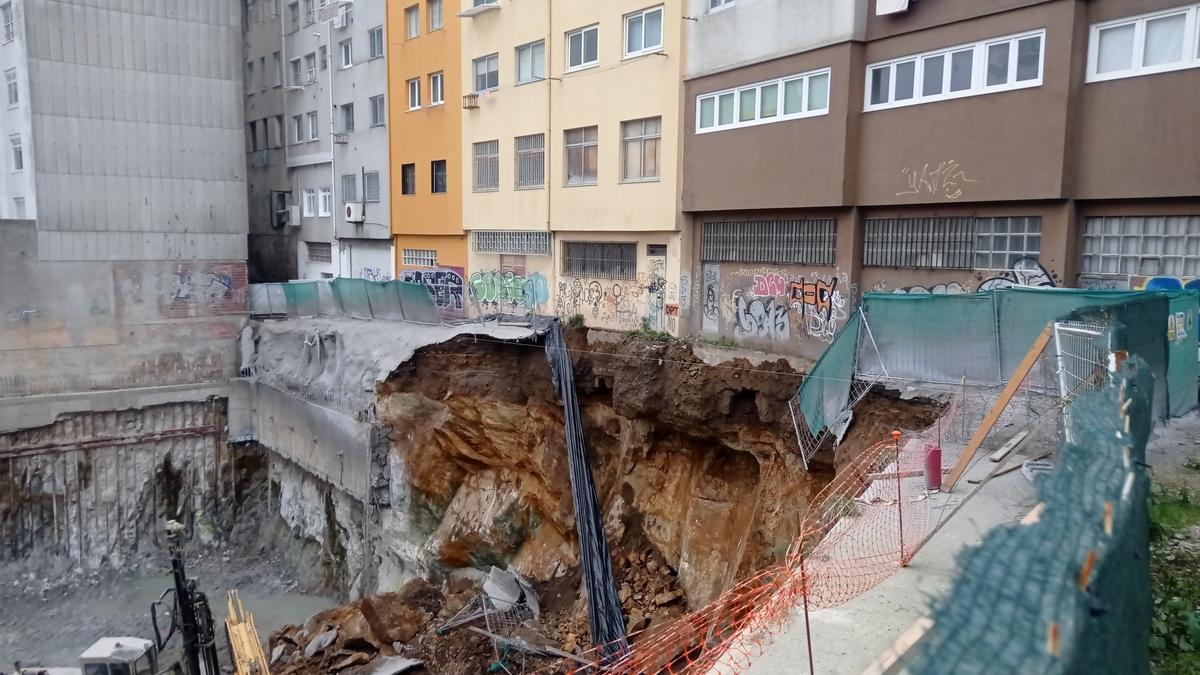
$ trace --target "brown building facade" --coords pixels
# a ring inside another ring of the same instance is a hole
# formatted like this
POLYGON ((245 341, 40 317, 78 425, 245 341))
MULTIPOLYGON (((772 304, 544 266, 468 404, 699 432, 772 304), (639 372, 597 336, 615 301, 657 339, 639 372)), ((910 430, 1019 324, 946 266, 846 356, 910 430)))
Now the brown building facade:
MULTIPOLYGON (((694 232, 690 304, 682 322, 694 333, 816 357, 866 292, 957 293, 1014 285, 1114 288, 1175 287, 1200 284, 1200 10, 1200 4, 1172 0, 922 1, 897 14, 878 16, 874 0, 859 0, 844 32, 789 54, 741 55, 742 67, 716 72, 694 67, 685 87, 682 206, 694 232)), ((741 8, 736 6, 697 20, 696 50, 741 8)))

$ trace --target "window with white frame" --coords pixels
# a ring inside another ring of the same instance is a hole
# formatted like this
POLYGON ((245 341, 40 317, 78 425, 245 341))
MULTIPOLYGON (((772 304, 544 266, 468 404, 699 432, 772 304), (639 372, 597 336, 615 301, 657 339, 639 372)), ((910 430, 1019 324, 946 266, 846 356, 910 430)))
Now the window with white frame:
POLYGON ((259 150, 258 136, 257 131, 258 122, 252 120, 247 123, 247 131, 246 138, 249 152, 255 152, 259 150))
POLYGON ((384 30, 382 26, 371 28, 368 32, 369 46, 369 58, 376 58, 384 56, 384 30))
POLYGON ((697 97, 696 130, 701 133, 828 114, 831 70, 827 68, 749 85, 733 89, 703 94, 697 97))
POLYGON ((710 12, 723 9, 734 5, 734 0, 707 0, 709 13, 710 12))
POLYGON ((311 84, 316 82, 317 70, 317 61, 315 53, 310 53, 305 56, 306 84, 311 84))
POLYGON ((364 172, 363 189, 363 199, 365 202, 376 203, 380 201, 380 175, 378 171, 364 172))
POLYGON ((518 84, 541 80, 545 78, 545 42, 541 40, 516 47, 515 57, 517 76, 516 80, 518 84))
POLYGON ((598 160, 598 126, 564 130, 565 152, 565 185, 593 185, 597 183, 598 160))
POLYGON ((1041 217, 980 217, 975 219, 975 270, 1010 270, 1019 259, 1027 257, 1038 258, 1041 250, 1041 217))
POLYGON ((443 0, 427 0, 427 13, 429 26, 428 29, 430 32, 443 28, 443 0))
POLYGON ((637 278, 637 244, 628 242, 612 242, 568 241, 562 243, 562 258, 561 271, 564 276, 628 280, 637 278))
POLYGON ((318 52, 318 66, 321 71, 323 71, 327 69, 329 65, 328 51, 326 45, 320 45, 318 52))
POLYGON ((291 84, 294 86, 303 86, 306 82, 303 72, 301 61, 298 57, 290 61, 291 71, 291 84))
POLYGON ((341 58, 341 68, 345 69, 350 68, 353 64, 353 60, 352 39, 347 39, 339 42, 339 47, 341 58))
POLYGON ((865 110, 876 110, 1038 86, 1042 84, 1045 30, 1037 30, 908 56, 868 65, 865 110))
POLYGON ((1200 277, 1200 256, 1196 255, 1200 248, 1200 213, 1195 215, 1090 217, 1084 219, 1083 234, 1082 272, 1092 274, 1111 274, 1153 276, 1200 277))
POLYGON ((659 179, 659 156, 661 133, 661 116, 621 122, 622 140, 622 181, 631 182, 653 180, 659 179))
POLYGON ((493 53, 473 60, 473 68, 475 83, 474 92, 482 92, 498 88, 499 82, 499 76, 498 53, 493 53))
POLYGON ((414 78, 407 81, 408 106, 409 111, 421 108, 420 83, 420 78, 414 78))
POLYGON ((406 38, 411 39, 419 36, 419 5, 413 5, 405 9, 406 38))
POLYGON ((7 103, 8 107, 14 107, 18 105, 19 101, 19 93, 17 77, 17 73, 15 68, 11 68, 4 71, 7 96, 7 103))
POLYGON ((1192 5, 1093 25, 1090 30, 1087 81, 1092 82, 1200 67, 1200 5, 1192 5))
POLYGON ((478 192, 497 191, 499 186, 499 141, 495 140, 473 143, 473 191, 478 192))
POLYGON ((326 187, 327 188, 320 188, 319 195, 319 208, 318 215, 321 217, 330 217, 332 210, 332 194, 331 189, 326 187))
POLYGON ((321 263, 332 263, 332 245, 328 242, 305 242, 308 262, 321 263))
POLYGON ((515 188, 520 189, 540 188, 544 187, 545 163, 545 134, 540 133, 516 137, 514 142, 515 158, 515 188))
POLYGON ((575 70, 593 66, 598 64, 598 25, 593 25, 572 31, 567 34, 567 71, 575 70))
POLYGON ((661 49, 663 42, 663 7, 659 6, 654 8, 642 10, 625 16, 625 47, 624 52, 627 57, 646 53, 661 49))
POLYGON ((440 72, 429 74, 430 105, 439 105, 444 103, 444 74, 440 72))
POLYGON ((26 206, 24 197, 14 197, 13 200, 15 212, 15 218, 19 220, 26 218, 26 206))
POLYGON ((408 249, 402 249, 402 264, 406 266, 433 267, 437 267, 437 251, 426 249, 408 249))
POLYGON ((319 134, 318 113, 315 111, 311 111, 307 113, 309 141, 313 141, 317 140, 319 134))
POLYGON ((354 174, 345 174, 341 176, 341 194, 343 203, 358 201, 357 186, 357 176, 354 174))
POLYGON ((305 140, 304 129, 304 121, 302 115, 296 115, 292 117, 292 128, 291 143, 300 143, 305 140))
POLYGON ((303 205, 303 217, 316 217, 318 206, 318 198, 315 190, 311 189, 305 189, 302 191, 303 197, 302 203, 303 205))
POLYGON ((342 132, 349 132, 354 131, 355 126, 354 107, 353 103, 348 103, 340 106, 342 132))
POLYGON ((284 75, 282 58, 280 52, 277 51, 273 53, 273 69, 274 77, 273 86, 278 87, 282 86, 284 81, 283 79, 284 75))
POLYGON ((304 4, 305 26, 315 24, 317 16, 315 4, 314 0, 303 0, 304 4))
POLYGON ((266 119, 268 130, 268 143, 270 148, 280 148, 283 144, 283 140, 281 135, 283 126, 283 120, 282 116, 274 116, 266 119))
POLYGON ((253 94, 255 89, 254 80, 255 69, 253 61, 248 61, 245 66, 245 79, 244 86, 246 94, 253 94))
POLYGON ((497 230, 474 230, 472 234, 472 247, 475 252, 508 255, 550 255, 551 236, 549 231, 497 230))
POLYGON ((386 117, 385 98, 383 94, 374 96, 369 99, 370 109, 370 122, 371 126, 386 126, 386 117))
POLYGON ((6 43, 15 39, 15 30, 13 9, 11 1, 0 5, 0 23, 3 27, 3 42, 6 43))
POLYGON ((299 30, 300 24, 300 16, 301 14, 298 0, 297 2, 293 2, 288 5, 289 12, 288 29, 289 33, 299 30))
POLYGON ((12 170, 15 172, 24 170, 23 140, 20 134, 14 134, 9 137, 10 143, 12 162, 12 170))

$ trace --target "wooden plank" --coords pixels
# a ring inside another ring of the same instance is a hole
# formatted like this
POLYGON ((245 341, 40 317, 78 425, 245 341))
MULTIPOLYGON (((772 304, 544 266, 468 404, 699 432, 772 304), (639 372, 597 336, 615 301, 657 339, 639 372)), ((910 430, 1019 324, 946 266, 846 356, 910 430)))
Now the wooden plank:
POLYGON ((871 481, 884 480, 891 480, 922 476, 926 475, 924 470, 903 470, 905 471, 873 473, 866 474, 867 479, 871 481))
POLYGON ((924 637, 925 633, 934 625, 934 621, 928 615, 918 620, 903 633, 892 645, 876 658, 874 662, 863 671, 863 675, 885 675, 892 672, 894 667, 909 649, 924 637))
MULTIPOLYGON (((1007 466, 984 478, 993 478, 1005 475, 1020 469, 1025 461, 1036 461, 1049 457, 1052 453, 1048 451, 1035 456, 1017 462, 1016 464, 1007 466)), ((968 484, 978 484, 985 479, 968 479, 968 484)))
POLYGON ((1039 335, 1012 375, 993 406, 954 465, 943 486, 943 491, 951 492, 966 470, 984 440, 1034 365, 1051 338, 1051 327, 1049 323, 1039 335))
POLYGON ((1020 446, 1029 435, 1029 431, 1025 430, 1018 433, 988 457, 991 462, 999 462, 1015 449, 1020 446))

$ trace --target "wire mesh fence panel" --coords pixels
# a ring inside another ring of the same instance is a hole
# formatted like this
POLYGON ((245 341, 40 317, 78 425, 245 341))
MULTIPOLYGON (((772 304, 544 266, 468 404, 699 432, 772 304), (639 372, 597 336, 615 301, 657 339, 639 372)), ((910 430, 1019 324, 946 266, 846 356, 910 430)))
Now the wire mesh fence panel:
POLYGON ((281 285, 288 307, 289 315, 303 317, 317 316, 319 312, 319 288, 322 284, 318 282, 303 282, 294 281, 281 285))
POLYGON ((362 279, 336 278, 331 283, 332 289, 338 300, 339 304, 346 316, 363 319, 371 319, 373 316, 367 292, 367 281, 362 279))
POLYGON ((437 306, 434 301, 434 294, 423 284, 410 283, 399 281, 392 281, 400 301, 405 320, 413 322, 429 324, 438 324, 442 322, 442 317, 437 306))
POLYGON ((371 317, 378 320, 399 321, 406 319, 394 281, 380 282, 364 280, 364 287, 371 313, 371 317))
POLYGON ((1104 386, 1107 380, 1110 353, 1107 328, 1103 324, 1068 321, 1054 322, 1054 344, 1058 365, 1058 377, 1060 396, 1064 399, 1104 386))
POLYGON ((251 316, 286 316, 288 312, 288 305, 286 296, 283 289, 284 284, 274 283, 264 283, 260 284, 250 284, 248 292, 249 312, 251 316))

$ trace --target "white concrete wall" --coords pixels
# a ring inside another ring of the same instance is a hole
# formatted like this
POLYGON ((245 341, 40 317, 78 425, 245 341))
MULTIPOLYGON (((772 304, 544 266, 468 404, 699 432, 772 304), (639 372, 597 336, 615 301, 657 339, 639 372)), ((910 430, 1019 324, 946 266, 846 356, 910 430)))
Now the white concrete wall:
POLYGON ((687 0, 687 16, 696 20, 684 20, 685 28, 688 32, 686 77, 696 77, 853 39, 862 39, 865 34, 867 0, 739 0, 715 11, 708 11, 709 0, 687 0))
POLYGON ((30 98, 29 74, 24 25, 24 0, 15 0, 12 4, 14 15, 15 39, 0 45, 0 126, 0 219, 35 219, 37 215, 34 160, 30 98), (10 67, 17 75, 19 103, 13 107, 8 107, 7 83, 3 76, 10 67), (23 142, 23 171, 14 170, 13 155, 9 139, 14 134, 19 134, 23 142), (23 212, 18 208, 16 200, 24 198, 23 212))

